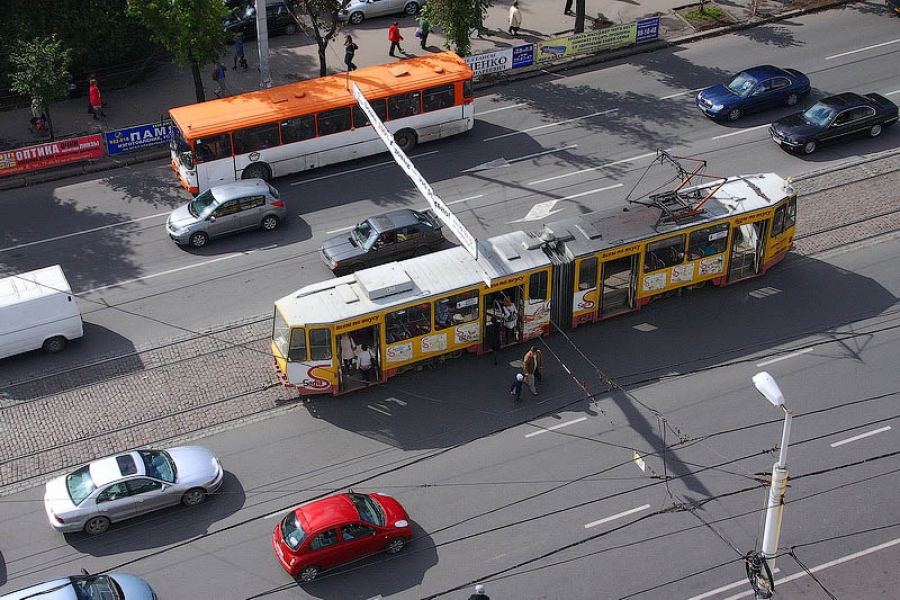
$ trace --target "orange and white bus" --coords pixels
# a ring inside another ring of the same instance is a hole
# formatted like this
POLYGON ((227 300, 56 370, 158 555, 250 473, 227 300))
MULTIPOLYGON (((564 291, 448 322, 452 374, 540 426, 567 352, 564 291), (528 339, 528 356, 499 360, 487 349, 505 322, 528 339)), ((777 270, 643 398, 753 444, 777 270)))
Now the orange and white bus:
POLYGON ((407 152, 417 144, 465 132, 474 126, 473 72, 457 54, 444 52, 383 65, 361 68, 348 74, 339 74, 172 109, 169 113, 174 127, 171 148, 172 166, 186 190, 196 194, 218 184, 243 179, 260 178, 264 180, 379 153, 387 150, 352 97, 349 84, 350 79, 359 87, 402 149, 407 152))

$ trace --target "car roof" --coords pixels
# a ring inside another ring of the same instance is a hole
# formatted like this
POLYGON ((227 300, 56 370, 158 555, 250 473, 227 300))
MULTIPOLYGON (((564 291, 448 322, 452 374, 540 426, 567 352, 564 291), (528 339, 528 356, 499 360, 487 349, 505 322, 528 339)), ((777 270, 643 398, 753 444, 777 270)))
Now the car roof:
POLYGON ((97 488, 101 487, 113 481, 119 480, 130 475, 141 475, 145 474, 145 469, 143 461, 136 451, 109 457, 103 458, 90 463, 89 468, 91 479, 97 488), (117 459, 121 457, 130 457, 134 462, 136 469, 135 473, 123 474, 117 459))
POLYGON ((368 218, 367 220, 372 226, 375 231, 382 232, 419 223, 418 212, 411 209, 401 209, 368 218))
POLYGON ((256 178, 249 179, 237 181, 217 186, 211 188, 211 192, 218 202, 223 202, 253 194, 268 194, 269 186, 264 180, 256 178))
POLYGON ((743 72, 758 80, 765 79, 775 76, 788 74, 783 69, 770 65, 761 65, 747 69, 746 68, 743 72))
POLYGON ((340 494, 335 496, 320 499, 298 507, 295 512, 301 519, 308 533, 349 521, 358 521, 360 517, 358 512, 347 494, 340 494))
POLYGON ((850 92, 843 93, 821 99, 819 102, 837 110, 841 110, 862 103, 866 103, 866 99, 857 93, 850 92))

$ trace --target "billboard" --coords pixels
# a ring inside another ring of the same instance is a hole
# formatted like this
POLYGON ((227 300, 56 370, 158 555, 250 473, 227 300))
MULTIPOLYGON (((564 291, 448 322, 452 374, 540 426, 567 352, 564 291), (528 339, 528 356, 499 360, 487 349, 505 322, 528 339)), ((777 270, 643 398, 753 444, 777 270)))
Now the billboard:
POLYGON ((26 147, 0 153, 0 177, 97 158, 104 156, 103 140, 101 134, 92 135, 57 141, 26 147))

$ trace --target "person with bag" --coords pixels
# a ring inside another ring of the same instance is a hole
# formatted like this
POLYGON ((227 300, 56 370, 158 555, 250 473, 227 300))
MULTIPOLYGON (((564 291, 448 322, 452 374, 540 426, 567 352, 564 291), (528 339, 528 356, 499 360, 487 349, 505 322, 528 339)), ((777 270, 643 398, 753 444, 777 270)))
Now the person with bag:
POLYGON ((357 360, 357 367, 362 374, 364 379, 367 383, 370 382, 370 378, 373 373, 373 356, 367 345, 363 342, 356 356, 357 360))
POLYGON ((239 65, 246 70, 249 67, 245 56, 243 34, 238 32, 234 36, 234 55, 233 70, 237 69, 239 65))
POLYGON ((213 79, 217 84, 215 95, 219 98, 230 96, 230 92, 227 87, 225 81, 225 73, 227 69, 222 61, 218 61, 214 71, 213 72, 213 79))
POLYGON ((504 296, 502 310, 503 323, 506 334, 506 343, 508 344, 517 340, 518 312, 516 307, 508 296, 504 296))
POLYGON ((345 50, 345 57, 344 61, 348 71, 352 71, 357 69, 357 66, 353 62, 356 50, 358 50, 358 46, 354 43, 351 35, 347 35, 344 42, 345 50))
POLYGON ((356 346, 350 334, 346 334, 340 337, 340 352, 344 377, 349 379, 351 371, 353 360, 356 356, 356 346))
POLYGON ((427 39, 432 27, 429 21, 422 15, 418 20, 418 35, 416 36, 420 38, 420 45, 422 49, 427 49, 427 39))
POLYGON ((530 390, 533 395, 538 395, 535 383, 535 373, 537 366, 536 347, 532 346, 530 350, 526 354, 523 360, 522 370, 524 375, 524 379, 530 390))

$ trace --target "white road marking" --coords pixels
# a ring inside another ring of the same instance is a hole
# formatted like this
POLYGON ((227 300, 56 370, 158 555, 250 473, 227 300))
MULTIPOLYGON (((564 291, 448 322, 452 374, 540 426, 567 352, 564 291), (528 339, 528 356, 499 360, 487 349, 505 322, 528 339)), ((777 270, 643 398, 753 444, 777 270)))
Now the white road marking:
POLYGON ((657 152, 654 152, 645 154, 604 164, 599 166, 572 172, 526 183, 531 186, 546 182, 564 178, 595 171, 619 164, 633 162, 647 158, 657 156, 657 152))
POLYGON ((86 230, 39 240, 5 248, 0 249, 0 253, 19 249, 36 245, 86 234, 134 223, 156 218, 169 216, 169 212, 146 216, 122 222, 97 227, 86 230))
POLYGON ((111 284, 75 293, 78 295, 85 295, 111 288, 123 286, 132 283, 151 279, 182 271, 204 266, 226 260, 250 254, 252 251, 237 253, 224 256, 194 264, 168 270, 141 277, 121 281, 111 284))
POLYGON ((875 435, 884 432, 891 430, 891 426, 887 426, 865 433, 830 444, 830 447, 834 448, 849 443, 875 435))
POLYGON ((371 405, 367 405, 367 408, 374 411, 382 414, 386 416, 392 416, 390 412, 384 409, 370 404, 371 405))
MULTIPOLYGON (((775 585, 776 589, 780 586, 791 581, 807 576, 826 569, 887 548, 900 544, 900 537, 890 541, 822 564, 812 568, 807 571, 802 571, 775 581, 775 585)), ((753 589, 750 589, 738 594, 731 596, 723 600, 736 600, 754 595, 753 589)))
MULTIPOLYGON (((352 173, 364 171, 397 164, 394 160, 390 160, 359 168, 344 170, 340 172, 313 178, 305 178, 299 181, 294 182, 289 185, 296 186, 340 176, 352 173)), ((408 157, 413 160, 426 156, 438 153, 440 152, 437 150, 433 151, 427 152, 408 157)))
POLYGON ((477 116, 480 116, 493 113, 511 109, 520 107, 526 105, 526 103, 520 103, 511 105, 477 112, 477 116))
POLYGON ((525 217, 509 222, 514 223, 537 220, 564 210, 551 211, 552 207, 559 201, 569 200, 596 193, 605 191, 623 186, 623 184, 616 184, 607 187, 595 189, 561 198, 536 204, 530 209, 528 214, 525 217))
POLYGON ((825 60, 830 60, 834 58, 837 58, 881 47, 900 42, 900 39, 896 39, 890 41, 865 47, 850 51, 826 57, 825 60))
POLYGON ((444 203, 450 205, 466 202, 484 197, 483 193, 478 195, 472 196, 452 201, 444 203))
POLYGON ((665 100, 675 98, 684 95, 690 94, 694 94, 705 88, 698 88, 696 89, 683 91, 659 98, 661 100, 665 100))
MULTIPOLYGON (((477 199, 481 198, 485 195, 481 194, 476 195, 448 202, 444 204, 451 205, 466 202, 477 199)), ((326 235, 330 235, 347 231, 352 230, 356 225, 350 225, 352 226, 343 227, 338 229, 326 231, 326 235)), ((426 210, 431 207, 425 206, 420 207, 416 207, 415 210, 421 211, 426 210)))
POLYGON ((639 331, 646 332, 652 331, 657 329, 657 327, 652 325, 648 323, 643 323, 634 326, 633 328, 639 331))
POLYGON ((505 167, 517 162, 528 160, 540 156, 577 148, 577 144, 576 144, 548 150, 508 160, 503 157, 462 170, 461 173, 466 173, 505 167))
POLYGON ((726 134, 724 134, 710 138, 713 140, 717 140, 747 133, 756 131, 762 129, 768 128, 771 124, 765 124, 759 126, 743 129, 726 134))
POLYGON ((536 431, 530 433, 525 435, 525 438, 529 438, 566 427, 570 425, 585 421, 587 420, 587 417, 582 417, 575 419, 536 431))
POLYGON ((889 96, 894 95, 900 93, 900 90, 893 90, 895 91, 887 92, 884 94, 882 95, 889 96))
MULTIPOLYGON (((748 585, 747 578, 715 589, 690 598, 689 600, 704 600, 711 597, 732 589, 748 585)), ((781 572, 781 568, 776 567, 772 574, 776 574, 781 572)))
POLYGON ((762 367, 782 361, 790 359, 813 351, 815 349, 810 347, 785 355, 781 356, 758 363, 757 363, 756 367, 762 367))
POLYGON ((523 130, 482 139, 483 142, 491 141, 515 135, 528 133, 551 127, 559 126, 564 124, 597 116, 612 113, 618 111, 618 108, 614 108, 582 116, 530 128, 523 130))
POLYGON ((755 298, 762 298, 774 295, 781 293, 781 290, 775 287, 767 286, 753 291, 747 294, 755 298))
POLYGON ((326 235, 331 235, 333 234, 351 230, 356 226, 354 225, 350 226, 349 226, 334 230, 326 231, 326 235))
POLYGON ((631 509, 603 519, 586 524, 583 526, 587 529, 636 513, 650 508, 650 504, 645 504, 645 505, 631 509))

